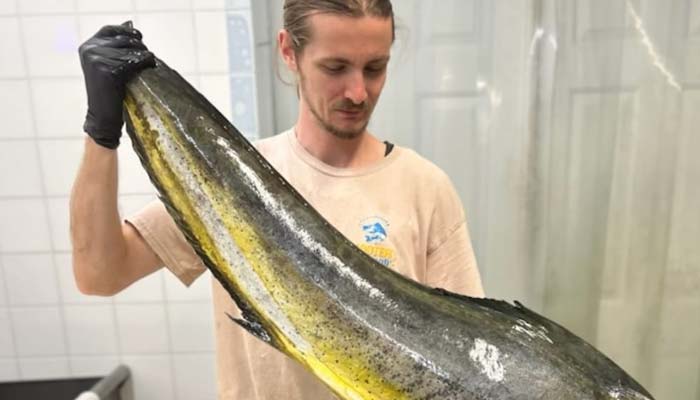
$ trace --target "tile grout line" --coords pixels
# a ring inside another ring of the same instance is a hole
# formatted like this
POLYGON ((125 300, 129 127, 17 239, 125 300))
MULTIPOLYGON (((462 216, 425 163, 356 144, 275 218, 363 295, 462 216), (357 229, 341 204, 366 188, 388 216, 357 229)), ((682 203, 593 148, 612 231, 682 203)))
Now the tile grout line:
POLYGON ((17 351, 17 347, 16 336, 14 330, 14 325, 10 308, 9 291, 7 280, 5 279, 4 268, 4 263, 1 255, 5 255, 0 252, 0 277, 2 281, 4 289, 4 299, 6 306, 7 317, 10 324, 9 331, 10 339, 12 343, 12 347, 14 358, 15 369, 18 377, 21 377, 21 374, 19 360, 19 356, 17 351))
MULTIPOLYGON (((209 77, 237 76, 244 77, 249 75, 249 73, 237 72, 223 69, 219 70, 215 69, 199 70, 196 68, 193 70, 177 70, 183 75, 199 75, 209 77)), ((67 81, 82 81, 82 75, 33 75, 30 79, 37 81, 46 81, 50 80, 67 81)), ((28 80, 30 77, 17 75, 0 76, 0 83, 5 82, 14 82, 28 80)))
MULTIPOLYGON (((258 100, 259 87, 258 74, 262 71, 258 71, 258 52, 256 51, 255 32, 255 23, 252 6, 251 4, 247 13, 249 33, 248 49, 251 59, 251 74, 250 72, 252 86, 251 95, 251 99, 253 107, 253 112, 252 110, 254 127, 253 132, 249 133, 257 140, 261 137, 261 130, 259 118, 260 118, 260 113, 258 100)), ((232 108, 236 108, 234 104, 232 104, 232 108)), ((229 96, 233 96, 231 92, 229 96)), ((231 111, 233 117, 233 109, 231 111)))
POLYGON ((162 304, 165 318, 166 329, 167 335, 166 334, 168 351, 169 369, 172 385, 172 389, 175 396, 175 400, 177 400, 176 379, 174 352, 172 333, 171 331, 172 327, 168 304, 169 302, 164 274, 166 273, 166 267, 160 269, 160 284, 163 295, 163 300, 162 304))
MULTIPOLYGON (((215 351, 178 351, 176 352, 144 352, 126 353, 127 356, 132 357, 139 357, 143 356, 147 357, 162 356, 167 356, 171 354, 189 356, 208 356, 215 355, 215 351)), ((76 353, 72 355, 76 357, 91 358, 97 359, 103 357, 115 357, 119 354, 115 352, 108 352, 106 353, 76 353)), ((59 357, 67 357, 67 354, 57 354, 55 355, 31 355, 23 356, 22 359, 35 360, 39 360, 49 358, 49 359, 59 357)), ((5 358, 12 358, 10 357, 2 357, 5 358)))
MULTIPOLYGON (((66 351, 68 353, 67 362, 69 376, 75 376, 75 372, 73 364, 71 360, 73 352, 70 345, 69 333, 66 306, 58 277, 58 265, 56 261, 56 244, 53 235, 53 223, 49 214, 48 205, 48 197, 46 198, 47 210, 47 218, 49 222, 49 228, 51 232, 51 237, 52 259, 54 266, 54 273, 56 277, 56 282, 60 307, 63 321, 66 351)), ((72 17, 77 36, 80 34, 80 23, 77 14, 78 4, 78 0, 73 0, 73 7, 74 13, 72 17)), ((48 187, 46 187, 46 182, 43 170, 40 163, 40 175, 45 192, 43 193, 45 197, 48 192, 48 187)), ((38 128, 35 124, 35 136, 39 136, 38 128)), ((33 94, 30 94, 32 102, 34 106, 34 99, 33 94)), ((71 252, 71 269, 72 267, 72 250, 71 252)), ((39 146, 39 141, 37 140, 37 149, 39 146)), ((41 157, 40 151, 38 156, 41 157)), ((70 212, 70 203, 69 208, 68 212, 70 212)))
POLYGON ((38 136, 33 137, 18 137, 20 136, 12 137, 8 137, 0 138, 0 143, 5 142, 11 142, 34 141, 44 142, 47 141, 63 141, 61 142, 70 141, 75 141, 82 140, 83 137, 74 136, 76 137, 63 136, 54 136, 56 137, 38 136))
MULTIPOLYGON (((49 250, 37 253, 44 254, 50 254, 54 275, 58 273, 56 254, 68 254, 71 250, 58 250, 52 227, 55 225, 50 215, 50 205, 48 199, 70 197, 70 195, 48 195, 46 168, 39 162, 40 181, 42 195, 30 198, 41 199, 46 215, 45 217, 49 232, 49 250)), ((173 341, 168 306, 171 302, 168 298, 165 280, 163 271, 160 278, 165 302, 157 302, 163 305, 168 329, 168 353, 161 353, 170 357, 170 372, 173 384, 173 392, 177 398, 175 383, 176 374, 173 354, 203 354, 210 355, 214 352, 173 352, 173 341)), ((64 355, 38 356, 31 356, 27 358, 66 357, 69 373, 73 376, 73 367, 70 361, 70 355, 99 357, 105 354, 72 354, 68 341, 66 312, 65 305, 84 305, 80 303, 65 302, 58 279, 56 276, 57 293, 59 298, 58 305, 60 309, 64 334, 64 343, 66 351, 64 355)), ((72 0, 76 11, 72 13, 34 14, 23 14, 18 11, 15 15, 19 21, 20 40, 26 43, 26 30, 22 23, 25 18, 36 16, 72 16, 79 29, 78 16, 94 14, 101 15, 110 13, 81 13, 77 11, 77 0, 72 0)), ((23 48, 22 57, 26 65, 25 77, 15 79, 27 81, 29 93, 30 110, 36 110, 36 96, 32 90, 36 81, 43 78, 32 76, 29 71, 28 56, 23 48)), ((32 141, 38 158, 41 159, 41 150, 39 145, 43 138, 50 140, 55 138, 44 138, 39 136, 36 118, 32 116, 31 125, 34 134, 27 139, 32 141)), ((201 62, 198 57, 196 67, 197 80, 201 75, 229 75, 229 72, 216 73, 216 72, 201 73, 201 62)), ((189 10, 194 32, 197 34, 194 3, 190 1, 189 10)), ((117 328, 117 353, 119 360, 123 362, 121 338, 117 328)), ((110 301, 116 328, 118 322, 117 317, 117 302, 113 297, 110 301)), ((178 304, 182 303, 191 304, 203 303, 211 304, 210 300, 187 301, 181 300, 173 300, 172 304, 178 304)), ((22 375, 18 355, 15 355, 15 361, 18 375, 22 375)), ((202 9, 196 11, 206 11, 225 12, 229 9, 225 7, 221 9, 202 9)), ((145 11, 138 14, 172 13, 173 11, 145 11)), ((15 325, 10 319, 11 329, 11 334, 14 338, 15 325)), ((125 195, 152 195, 153 193, 131 193, 125 195)), ((200 47, 195 40, 195 57, 200 47)), ((17 345, 15 340, 13 350, 17 354, 17 345)), ((187 10, 173 10, 177 12, 187 13, 187 10)), ((22 199, 27 197, 10 197, 10 199, 22 199)), ((131 3, 132 11, 135 7, 133 0, 131 3)), ((69 77, 76 80, 80 75, 69 77)), ((5 298, 9 295, 6 289, 5 298)), ((64 138, 71 140, 79 138, 64 138)), ((25 252, 31 255, 35 252, 25 252)), ((8 15, 0 15, 1 18, 8 15)))
MULTIPOLYGON (((9 293, 6 280, 4 278, 4 272, 3 274, 3 282, 5 286, 6 292, 5 294, 7 303, 8 317, 10 328, 10 333, 13 343, 13 350, 15 355, 14 360, 18 379, 22 378, 22 373, 16 339, 17 335, 15 331, 16 329, 13 316, 10 308, 9 293)), ((17 16, 17 25, 18 33, 22 36, 21 19, 17 16)), ((26 57, 24 48, 21 49, 23 61, 26 65, 26 57)), ((16 14, 18 14, 18 6, 19 0, 15 0, 15 6, 16 14)), ((25 64, 24 78, 29 82, 26 69, 27 67, 25 64)), ((27 82, 28 90, 28 94, 32 91, 27 82)), ((30 111, 32 106, 30 97, 30 111)), ((4 250, 0 255, 5 255, 4 250)), ((32 117, 32 124, 35 124, 32 117)), ((0 266, 4 268, 1 263, 0 266)))
MULTIPOLYGON (((251 73, 244 72, 240 72, 215 69, 209 69, 205 71, 200 70, 197 73, 197 67, 193 70, 177 70, 180 74, 185 76, 192 75, 197 75, 209 77, 221 77, 225 76, 244 77, 248 76, 251 73)), ((33 75, 31 79, 37 81, 75 81, 82 82, 82 75, 33 75)), ((6 76, 0 76, 0 83, 5 82, 16 82, 30 79, 25 76, 15 75, 8 75, 6 76)))
MULTIPOLYGON (((25 68, 24 75, 27 79, 28 95, 30 106, 30 112, 32 116, 30 124, 32 133, 32 137, 34 145, 34 149, 37 157, 40 174, 40 192, 45 195, 45 190, 42 173, 42 169, 40 160, 39 147, 35 139, 37 135, 37 124, 33 112, 35 107, 29 70, 28 57, 26 53, 26 44, 23 23, 23 17, 18 15, 18 30, 19 38, 23 46, 21 50, 21 55, 25 68)), ((17 355, 18 370, 20 379, 25 377, 19 362, 19 352, 17 347, 17 343, 15 343, 15 352, 17 355)), ((48 205, 46 200, 42 198, 42 202, 45 213, 46 222, 48 223, 48 205)), ((14 331, 16 328, 14 320, 10 315, 10 322, 14 331)), ((49 240, 51 240, 50 235, 50 227, 49 230, 49 240)), ((18 336, 13 331, 14 337, 18 336)), ((19 8, 17 8, 18 14, 19 15, 19 8)), ((66 345, 64 337, 64 346, 66 345)))
MULTIPOLYGON (((120 355, 121 345, 117 327, 117 320, 116 311, 114 305, 114 299, 112 296, 106 304, 112 312, 111 311, 111 316, 114 329, 115 339, 115 349, 119 362, 121 362, 120 355)), ((77 35, 80 36, 81 29, 81 25, 79 17, 81 13, 78 13, 78 0, 74 0, 74 7, 75 13, 73 14, 77 35)), ((69 357, 69 364, 71 368, 71 375, 74 376, 75 374, 72 368, 71 357, 69 357)), ((77 42, 81 43, 85 39, 79 37, 77 42)), ((106 353, 100 353, 99 356, 104 357, 106 353)), ((64 311, 65 312, 66 303, 63 301, 64 311)), ((68 198, 70 199, 71 194, 69 191, 68 198)), ((76 355, 71 352, 71 356, 75 356, 76 355)), ((81 168, 79 164, 77 168, 81 168)), ((99 306, 103 304, 95 304, 99 306)), ((70 207, 68 211, 70 214, 70 207)), ((69 208, 70 206, 70 200, 69 202, 69 208)), ((80 130, 82 131, 82 126, 80 130)), ((84 134, 80 136, 84 136, 84 134)), ((75 174, 77 174, 76 170, 75 174)))
MULTIPOLYGON (((115 15, 119 16, 124 14, 127 10, 111 11, 78 11, 77 8, 74 12, 66 11, 40 12, 21 13, 20 11, 13 13, 0 14, 0 18, 25 17, 33 18, 38 17, 52 17, 81 16, 104 16, 115 15)), ((171 14, 178 13, 185 14, 193 10, 199 12, 222 12, 228 10, 245 11, 248 9, 244 7, 235 7, 223 6, 220 8, 213 7, 205 8, 196 8, 192 5, 186 8, 178 9, 174 8, 168 9, 137 10, 132 6, 132 12, 140 14, 171 14)))
POLYGON ((116 302, 113 295, 109 302, 109 305, 112 312, 112 316, 114 324, 115 336, 116 354, 119 364, 123 364, 123 346, 122 339, 120 334, 119 325, 119 321, 116 302))
MULTIPOLYGON (((144 306, 151 305, 157 305, 163 303, 163 300, 126 301, 122 300, 120 301, 114 300, 114 306, 135 306, 140 305, 144 306)), ((168 300, 168 304, 181 305, 202 305, 211 303, 211 299, 199 299, 197 300, 168 300)), ((111 304, 111 297, 110 300, 90 302, 64 302, 63 305, 74 306, 99 306, 111 304)), ((52 303, 38 303, 32 304, 27 303, 23 304, 18 304, 13 306, 14 308, 19 309, 48 308, 55 305, 52 303)))
MULTIPOLYGON (((19 26, 19 32, 21 43, 25 46, 22 51, 22 57, 25 64, 27 80, 29 89, 28 94, 29 100, 31 105, 30 110, 32 112, 31 125, 33 133, 33 138, 34 146, 39 163, 38 165, 41 189, 42 202, 45 214, 46 224, 49 232, 49 246, 51 254, 51 261, 57 292, 58 306, 63 336, 63 343, 65 350, 66 357, 65 364, 67 368, 69 377, 73 375, 72 367, 69 361, 70 346, 68 338, 68 332, 66 314, 57 274, 57 268, 54 255, 56 247, 55 240, 53 236, 53 223, 50 216, 49 201, 48 202, 45 171, 41 159, 41 153, 38 139, 38 128, 36 120, 36 105, 31 76, 29 59, 25 50, 27 43, 25 30, 23 22, 25 17, 21 15, 19 26)), ((74 15, 74 27, 77 29, 78 20, 74 15)), ((75 0, 73 2, 75 7, 75 0)))
MULTIPOLYGON (((116 342, 118 363, 126 365, 124 359, 123 347, 123 343, 119 327, 119 322, 116 298, 116 296, 111 296, 110 301, 110 306, 112 310, 112 317, 113 317, 116 342)), ((130 11, 132 18, 132 23, 136 23, 136 7, 134 1, 136 0, 129 0, 130 6, 130 11)), ((119 185, 117 188, 117 207, 119 207, 119 185)), ((119 165, 117 165, 117 172, 119 175, 119 165)), ((118 186, 121 181, 118 175, 118 186)), ((127 365, 127 368, 131 368, 131 367, 127 365)), ((120 220, 122 219, 120 215, 120 220)), ((119 160, 116 161, 119 163, 119 160)))
MULTIPOLYGON (((9 201, 26 200, 49 199, 70 199, 71 195, 69 192, 65 194, 48 194, 43 196, 41 195, 10 195, 0 196, 0 201, 9 201)), ((144 197, 155 196, 156 194, 152 192, 129 192, 125 193, 119 193, 118 196, 121 197, 136 197, 134 196, 144 197)), ((12 251, 6 253, 22 253, 22 251, 12 251)), ((65 251, 71 251, 69 250, 62 250, 65 251)), ((61 249, 57 249, 58 252, 61 249)), ((33 253, 30 250, 29 253, 33 253)))

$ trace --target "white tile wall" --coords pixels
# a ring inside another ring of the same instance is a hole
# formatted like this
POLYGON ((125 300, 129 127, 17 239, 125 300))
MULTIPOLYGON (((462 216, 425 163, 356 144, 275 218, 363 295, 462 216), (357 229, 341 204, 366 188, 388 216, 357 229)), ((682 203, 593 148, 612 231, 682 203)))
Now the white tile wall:
POLYGON ((77 0, 77 10, 81 13, 92 13, 115 12, 126 12, 132 10, 132 2, 130 1, 95 0, 77 0))
POLYGON ((207 271, 188 287, 187 287, 176 277, 170 273, 165 273, 165 286, 166 298, 170 301, 183 302, 192 301, 199 302, 209 300, 212 298, 212 290, 211 273, 207 271))
POLYGON ((3 0, 5 1, 0 1, 0 15, 11 14, 15 14, 17 10, 16 4, 16 0, 3 0))
POLYGON ((90 296, 80 293, 76 285, 71 262, 71 253, 54 253, 54 259, 59 286, 60 296, 64 304, 112 304, 113 299, 109 297, 95 296, 90 296))
POLYGON ((169 303, 167 307, 169 324, 172 342, 172 350, 175 352, 194 352, 211 351, 214 349, 213 330, 213 314, 210 302, 202 302, 200 303, 169 303))
POLYGON ((190 73, 196 71, 195 42, 193 15, 187 12, 170 12, 166 13, 153 13, 137 15, 134 26, 142 32, 144 42, 154 53, 171 67, 181 73, 190 73))
MULTIPOLYGON (((31 108, 29 87, 26 80, 0 80, 0 93, 6 94, 0 97, 0 109, 4 118, 3 127, 0 131, 0 139, 9 138, 29 138, 34 136, 31 114, 31 108)), ((0 70, 2 67, 4 58, 0 62, 0 70)))
POLYGON ((68 359, 65 357, 35 357, 30 358, 19 358, 19 363, 21 378, 24 380, 35 380, 56 379, 65 377, 69 375, 69 368, 68 359))
POLYGON ((57 305, 50 307, 28 307, 14 308, 10 310, 17 355, 21 357, 34 356, 56 356, 65 355, 67 351, 64 326, 61 315, 62 311, 57 305))
MULTIPOLYGON (((82 78, 50 78, 46 79, 36 79, 32 81, 31 86, 32 99, 35 110, 42 110, 35 114, 37 136, 44 138, 79 138, 83 137, 82 125, 84 120, 87 103, 86 94, 82 78)), ((77 54, 73 54, 73 58, 77 58, 77 54)))
POLYGON ((144 170, 138 157, 132 148, 132 144, 127 135, 122 136, 122 143, 118 149, 119 155, 119 193, 123 195, 126 194, 151 194, 155 193, 155 189, 151 183, 145 170, 144 170))
POLYGON ((73 376, 83 377, 103 376, 109 374, 114 368, 120 364, 119 357, 99 355, 100 356, 75 356, 69 357, 69 364, 73 376))
MULTIPOLYGON (((0 382, 18 379, 39 379, 106 374, 121 362, 131 367, 136 398, 161 399, 186 398, 215 399, 214 347, 210 273, 200 278, 188 289, 165 269, 137 282, 115 297, 86 296, 77 289, 72 271, 68 211, 69 194, 82 156, 84 134, 81 130, 86 109, 86 97, 76 48, 105 24, 118 24, 130 18, 144 34, 144 43, 208 96, 229 119, 232 114, 227 15, 232 10, 246 18, 249 1, 213 0, 137 0, 117 2, 106 0, 40 0, 32 2, 0 0, 0 94, 0 111, 4 126, 0 133, 0 382)), ((120 151, 120 213, 131 214, 155 198, 153 189, 125 134, 120 151)))
POLYGON ((134 0, 136 11, 165 11, 182 10, 186 10, 190 8, 190 0, 134 0))
POLYGON ((65 196, 70 194, 82 157, 84 145, 84 138, 79 139, 59 140, 42 140, 38 141, 39 153, 41 161, 41 168, 45 178, 44 182, 46 194, 52 196, 60 195, 65 196))
POLYGON ((58 284, 51 254, 28 254, 6 255, 2 256, 2 264, 7 288, 9 305, 50 305, 55 304, 59 301, 58 284))
POLYGON ((167 272, 163 270, 154 273, 136 282, 115 296, 115 304, 121 304, 146 302, 163 301, 163 274, 167 272))
POLYGON ((3 269, 2 264, 2 260, 0 257, 0 307, 4 307, 7 306, 7 302, 6 283, 4 277, 3 269))
POLYGON ((226 25, 226 16, 220 12, 196 12, 195 17, 196 29, 197 59, 200 72, 213 73, 224 73, 228 72, 228 54, 226 50, 228 45, 228 35, 226 25))
POLYGON ((64 307, 64 311, 69 352, 75 355, 108 354, 116 354, 118 350, 115 319, 113 309, 111 305, 73 305, 64 307))
POLYGON ((9 312, 7 308, 2 307, 0 310, 0 359, 13 356, 15 355, 15 349, 13 337, 11 329, 12 325, 9 316, 9 312))
MULTIPOLYGON (((87 14, 78 16, 80 43, 81 43, 88 39, 98 32, 104 25, 116 25, 121 24, 129 20, 133 21, 135 17, 134 13, 125 12, 123 13, 96 14, 87 14)), ((105 4, 106 7, 113 6, 128 6, 123 10, 116 10, 119 11, 129 11, 130 7, 127 2, 117 2, 111 1, 105 4)), ((91 0, 85 0, 85 4, 95 4, 97 7, 101 2, 94 2, 91 0)))
POLYGON ((48 220, 44 206, 44 200, 40 199, 0 199, 0 220, 3 222, 0 226, 0 251, 5 252, 16 252, 49 251, 51 247, 48 220))
POLYGON ((77 22, 75 16, 39 16, 22 18, 23 37, 27 54, 28 69, 31 75, 48 77, 53 76, 81 76, 81 70, 77 53, 78 41, 77 22))
POLYGON ((119 210, 120 214, 123 218, 127 217, 133 214, 137 211, 151 202, 157 200, 157 197, 154 193, 149 195, 123 195, 119 196, 118 203, 119 210))
POLYGON ((171 357, 168 355, 142 355, 134 356, 128 355, 123 357, 122 361, 131 368, 134 388, 134 399, 163 400, 172 400, 174 398, 174 392, 171 357))
POLYGON ((195 0, 192 2, 194 10, 213 10, 211 9, 221 10, 226 7, 226 0, 195 0))
POLYGON ((3 39, 0 43, 0 52, 3 56, 0 59, 0 77, 4 78, 11 77, 22 77, 26 75, 24 56, 21 44, 22 44, 19 22, 19 19, 15 17, 0 17, 0 35, 3 39))
POLYGON ((173 356, 175 384, 175 388, 179 398, 187 399, 216 400, 215 362, 213 354, 178 354, 173 356))
POLYGON ((118 329, 121 346, 121 351, 126 354, 166 353, 170 351, 169 342, 167 320, 165 306, 161 303, 154 304, 120 304, 116 306, 116 312, 118 324, 118 329))
POLYGON ((7 381, 14 381, 20 378, 19 374, 18 363, 15 358, 0 358, 0 382, 7 381))
POLYGON ((19 12, 23 14, 42 14, 65 13, 70 13, 75 11, 75 0, 34 0, 32 1, 19 1, 19 12))
POLYGON ((52 197, 47 200, 52 245, 54 250, 59 251, 69 251, 71 248, 69 220, 69 197, 52 197))
POLYGON ((42 194, 41 178, 38 160, 37 148, 34 141, 27 140, 7 142, 0 147, 0 197, 9 196, 9 197, 26 196, 37 196, 42 194), (22 171, 21 175, 18 171, 22 171))

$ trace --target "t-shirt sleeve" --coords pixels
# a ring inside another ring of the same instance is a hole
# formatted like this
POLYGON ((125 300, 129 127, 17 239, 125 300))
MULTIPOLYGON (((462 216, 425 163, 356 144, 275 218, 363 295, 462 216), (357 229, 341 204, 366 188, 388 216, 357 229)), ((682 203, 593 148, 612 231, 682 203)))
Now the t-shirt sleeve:
POLYGON ((442 288, 457 293, 474 297, 484 297, 484 293, 479 272, 469 236, 466 220, 457 227, 441 245, 428 254, 427 261, 427 277, 429 286, 442 288))
POLYGON ((207 269, 179 229, 160 200, 155 200, 134 214, 126 218, 126 222, 131 223, 168 269, 181 281, 188 286, 207 269))
POLYGON ((447 176, 443 175, 439 180, 440 184, 435 191, 435 207, 430 226, 426 271, 426 279, 429 286, 440 287, 453 292, 474 297, 485 297, 480 276, 468 229, 467 223, 462 204, 458 194, 447 176))

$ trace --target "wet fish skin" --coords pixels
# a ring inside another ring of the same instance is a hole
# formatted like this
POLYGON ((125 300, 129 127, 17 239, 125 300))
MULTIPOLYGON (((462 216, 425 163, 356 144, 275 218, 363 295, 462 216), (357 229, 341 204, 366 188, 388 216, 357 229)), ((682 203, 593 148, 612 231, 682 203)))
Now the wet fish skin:
POLYGON ((127 85, 127 129, 136 151, 166 207, 195 250, 242 310, 238 324, 309 369, 342 399, 601 399, 638 400, 653 399, 650 394, 607 357, 562 327, 520 305, 495 300, 471 298, 423 286, 380 265, 350 242, 324 219, 291 186, 211 104, 174 71, 158 59, 156 68, 143 71, 127 85))

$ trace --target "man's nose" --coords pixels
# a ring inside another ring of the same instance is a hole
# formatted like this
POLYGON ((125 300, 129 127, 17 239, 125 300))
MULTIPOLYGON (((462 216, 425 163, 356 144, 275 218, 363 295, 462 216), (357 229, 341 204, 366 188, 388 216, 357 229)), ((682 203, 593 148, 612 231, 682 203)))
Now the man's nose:
POLYGON ((366 101, 368 96, 365 79, 362 73, 354 73, 350 74, 348 84, 347 82, 345 97, 352 101, 355 104, 361 104, 366 101))

